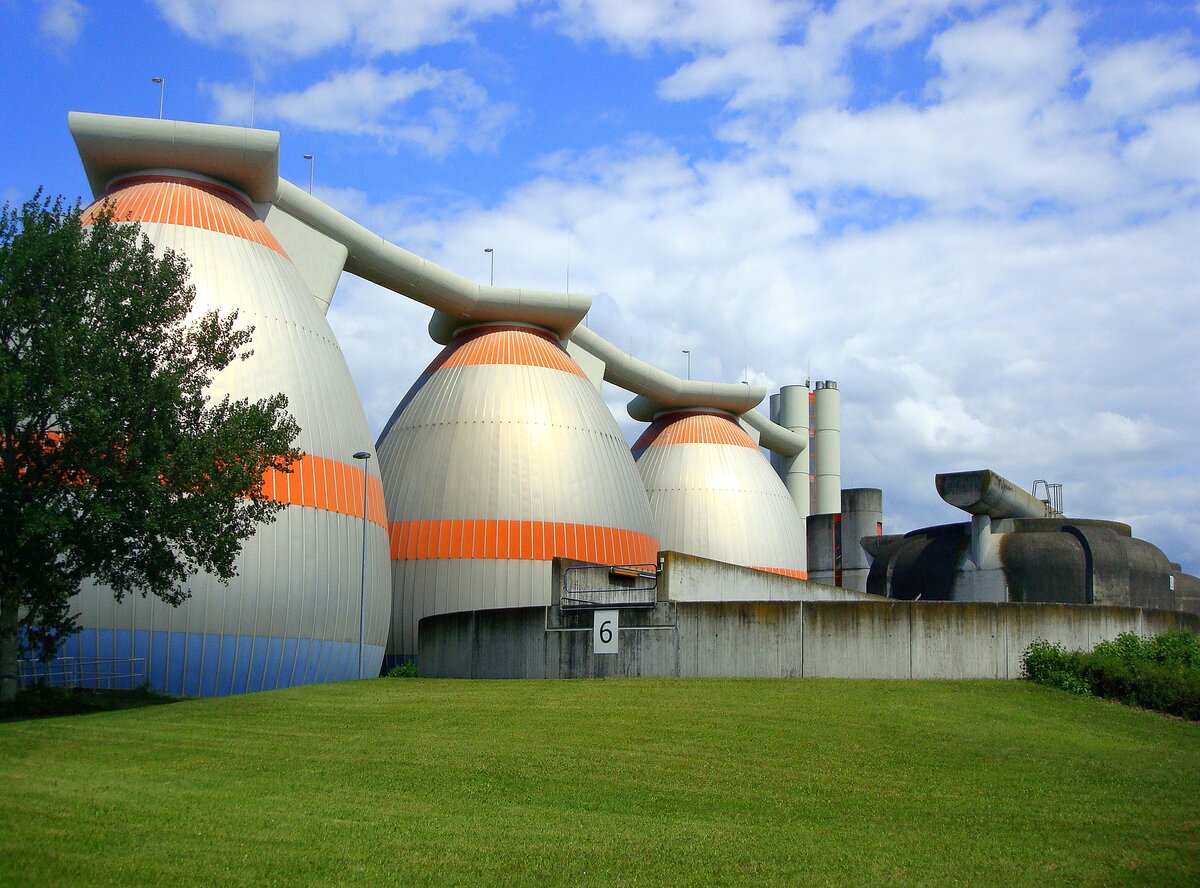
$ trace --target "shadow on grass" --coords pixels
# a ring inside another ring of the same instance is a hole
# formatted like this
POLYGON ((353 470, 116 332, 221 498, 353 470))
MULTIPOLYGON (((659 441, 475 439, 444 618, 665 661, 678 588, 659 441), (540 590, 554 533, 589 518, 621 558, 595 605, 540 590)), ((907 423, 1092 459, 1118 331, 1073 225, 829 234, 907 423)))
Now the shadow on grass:
POLYGON ((0 722, 6 722, 135 708, 179 702, 184 698, 165 695, 143 687, 127 690, 89 689, 77 689, 35 686, 18 691, 14 702, 0 704, 0 722))

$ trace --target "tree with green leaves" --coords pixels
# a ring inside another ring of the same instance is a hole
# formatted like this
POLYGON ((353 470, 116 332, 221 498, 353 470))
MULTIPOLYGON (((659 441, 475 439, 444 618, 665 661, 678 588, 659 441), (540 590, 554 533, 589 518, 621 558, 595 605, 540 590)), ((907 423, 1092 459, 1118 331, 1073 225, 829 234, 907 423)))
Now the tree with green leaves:
POLYGON ((256 402, 209 397, 212 375, 248 355, 253 328, 237 327, 237 314, 195 313, 187 261, 169 251, 160 257, 134 224, 118 224, 105 212, 92 224, 82 224, 80 208, 38 194, 22 206, 0 209, 0 703, 16 693, 18 660, 24 651, 46 660, 78 626, 70 601, 88 576, 112 589, 118 600, 129 594, 153 595, 176 606, 188 597, 187 578, 204 570, 227 582, 236 574, 235 560, 243 542, 284 506, 263 496, 263 475, 268 468, 287 471, 302 454, 292 445, 299 430, 282 393, 256 402))

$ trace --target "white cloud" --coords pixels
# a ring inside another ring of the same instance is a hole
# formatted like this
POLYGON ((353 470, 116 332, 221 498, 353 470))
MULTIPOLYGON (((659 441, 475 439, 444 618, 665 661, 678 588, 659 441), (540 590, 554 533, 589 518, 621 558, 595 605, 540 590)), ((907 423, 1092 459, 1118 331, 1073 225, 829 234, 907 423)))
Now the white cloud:
POLYGON ((1189 53, 1185 44, 1177 38, 1140 41, 1119 45, 1088 63, 1084 70, 1090 84, 1086 100, 1106 114, 1139 118, 1148 111, 1152 111, 1173 100, 1193 96, 1200 84, 1200 61, 1189 53))
POLYGON ((1147 417, 1135 418, 1105 410, 1099 412, 1090 418, 1090 439, 1105 449, 1124 456, 1140 453, 1162 442, 1165 431, 1147 417))
POLYGON ((890 424, 907 435, 904 443, 924 456, 946 460, 978 459, 984 457, 993 438, 986 424, 968 410, 960 397, 950 396, 926 400, 907 398, 899 400, 893 407, 890 424))
POLYGON ((1023 97, 1044 99, 1056 96, 1068 82, 1083 56, 1077 45, 1079 18, 1065 6, 1055 5, 1043 10, 1040 5, 1022 3, 1012 7, 1005 7, 983 18, 959 23, 940 32, 933 39, 929 55, 940 67, 942 74, 934 87, 943 100, 964 96, 1007 95, 1014 93, 1023 97))
POLYGON ((700 99, 712 95, 726 96, 730 108, 739 109, 800 98, 814 104, 842 99, 850 89, 849 79, 835 66, 827 65, 827 59, 807 48, 765 42, 743 44, 719 53, 702 51, 694 61, 687 62, 660 83, 659 94, 664 98, 674 100, 700 99))
POLYGON ((401 3, 373 0, 188 0, 154 0, 164 17, 187 36, 199 41, 217 43, 232 39, 257 54, 305 57, 343 45, 351 45, 371 54, 409 51, 420 47, 470 38, 470 25, 493 16, 510 13, 518 6, 519 0, 425 0, 401 3))
POLYGON ((373 435, 378 436, 395 407, 440 350, 424 333, 431 315, 431 309, 361 279, 345 276, 340 283, 327 316, 353 373, 373 435))
POLYGON ((1064 202, 1073 205, 1104 199, 1123 187, 1119 167, 1104 141, 1072 138, 1069 119, 1063 120, 1050 109, 1040 115, 1017 94, 957 101, 921 109, 898 103, 857 113, 832 108, 803 115, 793 124, 780 142, 779 158, 794 169, 797 184, 829 191, 862 188, 881 196, 914 198, 928 203, 934 213, 980 210, 998 213, 1022 213, 1037 201, 1064 202))
POLYGON ((654 44, 682 47, 730 47, 748 43, 771 42, 780 37, 803 8, 803 4, 790 0, 742 0, 736 4, 723 0, 598 0, 558 0, 554 13, 548 16, 561 30, 576 39, 601 39, 616 47, 644 51, 654 44))
POLYGON ((68 48, 76 43, 81 33, 88 10, 77 0, 44 0, 43 7, 39 20, 39 27, 43 35, 61 48, 68 48))
POLYGON ((654 45, 695 54, 659 85, 663 98, 682 100, 718 96, 726 99, 730 108, 746 108, 781 102, 799 102, 813 106, 846 99, 853 83, 846 69, 847 57, 856 50, 888 51, 921 36, 937 18, 953 14, 964 15, 987 5, 986 0, 864 0, 827 5, 785 0, 732 4, 718 0, 687 2, 663 0, 633 4, 616 0, 561 0, 557 15, 550 17, 564 33, 578 40, 600 39, 616 47, 642 53, 654 45))
POLYGON ((793 169, 795 189, 814 189, 834 202, 864 191, 869 209, 872 196, 918 200, 917 212, 937 215, 981 212, 1004 215, 1080 211, 1106 217, 1111 224, 1177 201, 1180 188, 1195 194, 1200 181, 1194 162, 1199 104, 1169 104, 1187 93, 1190 71, 1177 54, 1143 47, 1131 56, 1109 51, 1091 70, 1131 67, 1134 56, 1142 67, 1160 65, 1161 77, 1144 72, 1142 89, 1126 89, 1118 99, 1110 88, 1108 105, 1096 98, 1096 86, 1083 97, 1078 72, 1088 66, 1088 51, 1077 42, 1078 19, 1056 7, 1031 18, 1024 6, 947 27, 931 39, 929 59, 937 62, 939 73, 926 84, 926 101, 919 105, 899 99, 857 110, 835 104, 798 112, 779 137, 756 116, 730 121, 723 132, 752 150, 762 150, 793 169), (1141 129, 1127 142, 1121 127, 1136 107, 1141 129))
POLYGON ((1200 103, 1170 108, 1144 117, 1145 129, 1129 143, 1125 156, 1131 167, 1142 173, 1146 178, 1174 180, 1184 185, 1190 195, 1196 196, 1200 182, 1196 161, 1200 156, 1200 103))
POLYGON ((1200 67, 1179 38, 1095 49, 1079 44, 1082 17, 1066 4, 1017 3, 1001 4, 877 0, 776 14, 760 32, 729 31, 718 38, 698 28, 669 31, 663 23, 698 12, 688 4, 654 5, 636 21, 605 13, 608 4, 571 4, 592 33, 636 48, 635 33, 667 45, 692 47, 693 57, 658 85, 662 98, 681 100, 717 95, 727 99, 720 137, 792 168, 794 191, 816 190, 816 200, 829 206, 855 199, 868 206, 866 224, 875 224, 873 197, 916 199, 918 212, 1019 214, 1085 209, 1115 219, 1147 211, 1180 188, 1196 189, 1194 108, 1170 104, 1194 93, 1200 67), (935 71, 918 103, 899 97, 851 107, 850 55, 862 52, 885 60, 889 51, 919 38, 929 41, 926 59, 935 71), (1142 129, 1126 144, 1121 126, 1136 110, 1142 129))
MULTIPOLYGON (((464 73, 423 66, 413 69, 384 72, 374 67, 362 67, 336 73, 329 78, 299 91, 258 95, 254 98, 256 118, 263 121, 277 121, 312 130, 376 138, 387 145, 410 144, 431 155, 441 156, 461 146, 477 152, 492 148, 517 115, 513 105, 489 100, 487 91, 464 73)), ((251 95, 244 87, 219 83, 210 87, 220 121, 243 123, 249 118, 251 95)))

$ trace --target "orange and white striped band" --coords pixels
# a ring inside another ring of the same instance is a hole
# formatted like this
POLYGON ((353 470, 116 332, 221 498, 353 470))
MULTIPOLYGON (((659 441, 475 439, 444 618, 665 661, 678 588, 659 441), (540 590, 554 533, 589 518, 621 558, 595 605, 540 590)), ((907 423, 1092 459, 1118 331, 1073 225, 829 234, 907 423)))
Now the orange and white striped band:
POLYGON ((560 557, 601 564, 630 564, 655 563, 659 544, 653 536, 617 528, 564 522, 492 519, 436 519, 393 522, 389 529, 392 559, 399 561, 435 559, 479 559, 547 561, 560 557))

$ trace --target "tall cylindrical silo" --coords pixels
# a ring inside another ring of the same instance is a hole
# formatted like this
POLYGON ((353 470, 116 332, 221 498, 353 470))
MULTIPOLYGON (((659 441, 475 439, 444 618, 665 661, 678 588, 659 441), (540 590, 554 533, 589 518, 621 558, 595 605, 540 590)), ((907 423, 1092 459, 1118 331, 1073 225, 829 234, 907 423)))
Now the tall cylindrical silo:
POLYGON ((877 488, 843 489, 841 497, 840 549, 841 559, 840 586, 866 592, 871 560, 861 541, 865 538, 874 538, 883 535, 882 490, 877 488))
POLYGON ((551 331, 523 324, 485 324, 461 329, 404 397, 380 437, 378 446, 390 520, 394 602, 388 658, 407 659, 418 654, 417 629, 421 617, 456 611, 550 604, 553 598, 551 571, 554 556, 605 564, 656 564, 658 549, 646 495, 621 431, 594 387, 551 331))
MULTIPOLYGON (((361 652, 364 675, 379 674, 390 602, 386 521, 376 460, 368 460, 368 476, 351 454, 372 450, 367 424, 350 374, 325 317, 284 250, 267 229, 248 197, 233 186, 185 171, 151 170, 114 179, 104 198, 119 221, 137 224, 158 250, 173 249, 189 261, 196 294, 193 311, 239 312, 239 325, 254 325, 252 357, 215 375, 210 395, 256 400, 283 391, 301 431, 295 444, 306 453, 290 474, 270 473, 264 493, 288 506, 243 544, 235 577, 228 586, 205 574, 188 582, 192 597, 178 608, 134 595, 117 604, 108 588, 86 585, 77 600, 82 631, 68 641, 62 656, 100 684, 148 681, 153 688, 174 694, 217 695, 357 677, 361 652), (360 592, 364 586, 364 644, 360 653, 360 592), (362 572, 364 527, 366 532, 365 585, 362 572), (368 490, 364 522, 364 479, 368 490)), ((94 219, 101 201, 86 210, 85 221, 94 219)))
MULTIPOLYGON (((779 424, 781 405, 781 396, 778 392, 769 396, 769 418, 771 422, 779 424)), ((779 454, 772 451, 768 454, 771 467, 783 478, 783 457, 779 454)))
MULTIPOLYGON (((797 433, 806 442, 809 438, 810 406, 810 387, 806 384, 783 386, 777 396, 779 405, 776 422, 790 431, 797 433)), ((786 488, 793 500, 802 520, 810 514, 810 476, 809 467, 811 455, 807 448, 793 457, 779 456, 779 472, 786 488)))
POLYGON ((839 513, 841 507, 840 392, 834 380, 816 382, 813 422, 814 435, 813 450, 814 498, 812 514, 828 514, 839 513))
POLYGON ((648 495, 661 548, 791 576, 805 577, 804 524, 783 483, 732 414, 711 410, 679 410, 659 414, 634 445, 633 452, 648 495))

